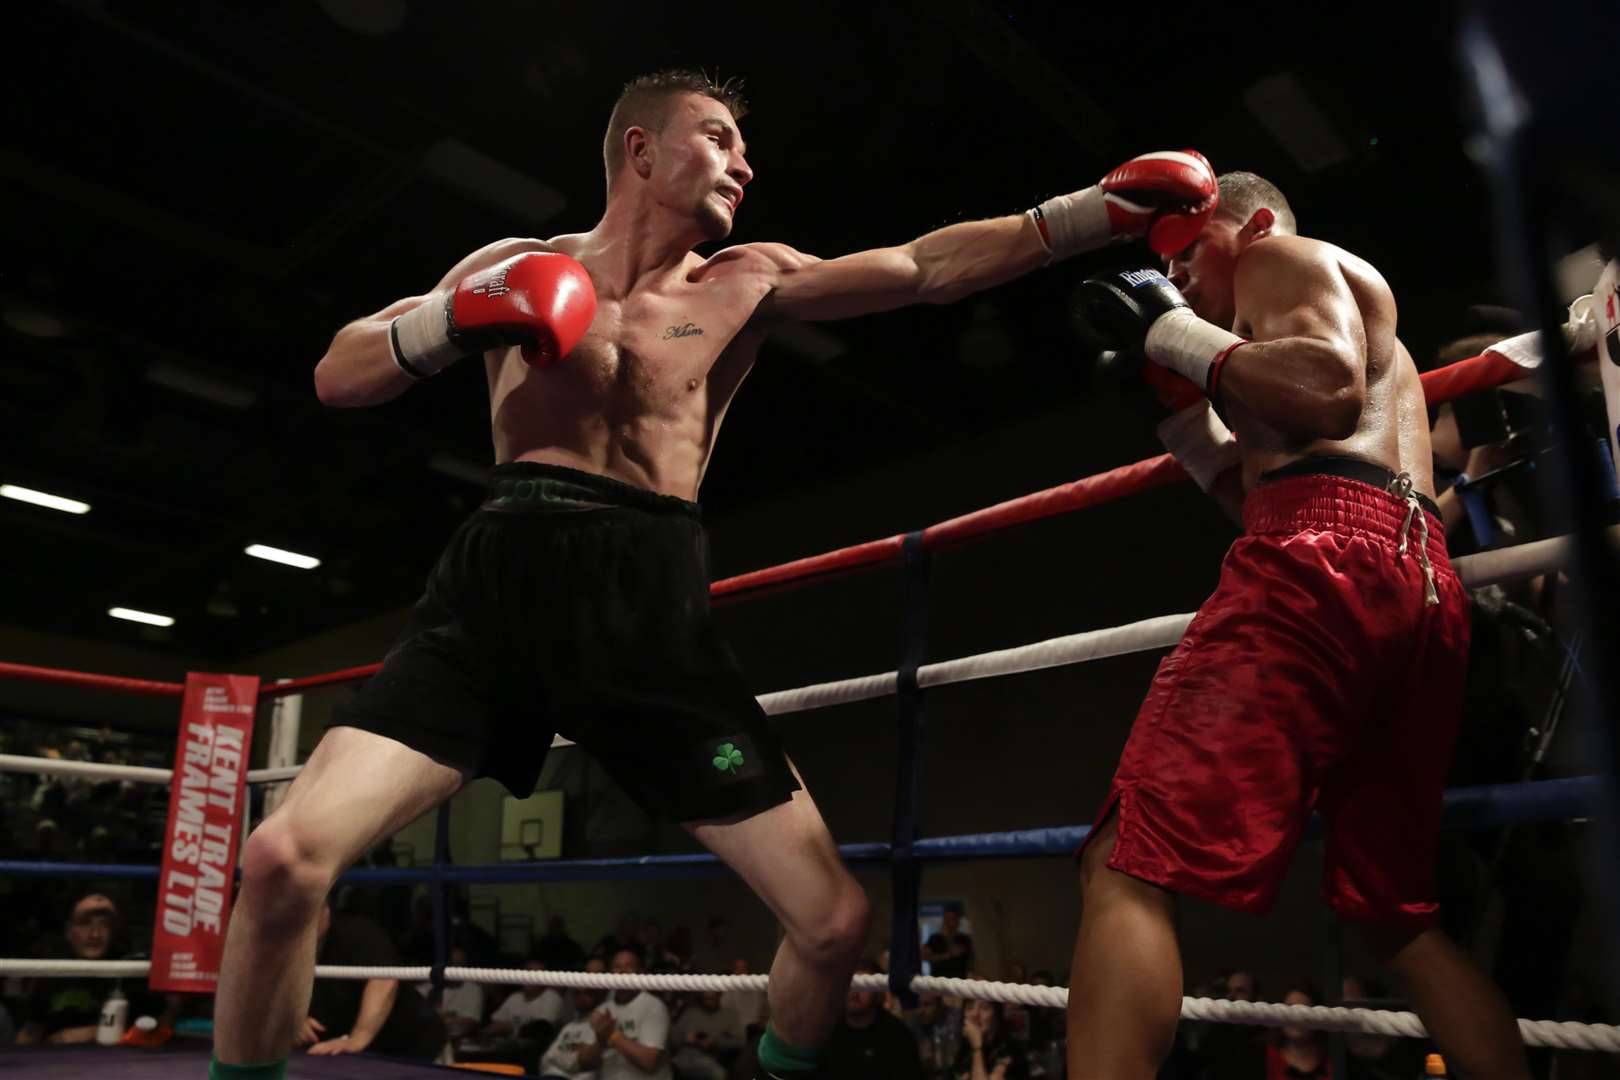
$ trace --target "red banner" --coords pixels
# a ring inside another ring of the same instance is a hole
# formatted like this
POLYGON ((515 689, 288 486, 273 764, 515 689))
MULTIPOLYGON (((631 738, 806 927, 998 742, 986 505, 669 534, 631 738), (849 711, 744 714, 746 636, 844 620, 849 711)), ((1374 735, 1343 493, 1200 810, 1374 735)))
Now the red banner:
POLYGON ((153 990, 211 992, 216 989, 229 917, 238 841, 245 808, 245 785, 259 677, 190 673, 185 682, 154 928, 150 983, 153 990))

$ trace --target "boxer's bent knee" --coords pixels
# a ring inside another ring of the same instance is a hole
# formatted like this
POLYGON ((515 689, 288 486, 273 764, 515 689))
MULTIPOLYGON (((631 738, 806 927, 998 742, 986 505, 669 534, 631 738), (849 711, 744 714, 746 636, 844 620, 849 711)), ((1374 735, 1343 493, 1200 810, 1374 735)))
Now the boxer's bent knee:
POLYGON ((865 947, 870 919, 870 905, 864 892, 853 878, 844 873, 832 901, 822 907, 812 916, 788 931, 795 949, 805 961, 817 966, 836 966, 857 961, 865 947))
POLYGON ((241 864, 243 897, 251 901, 245 906, 265 929, 273 931, 279 927, 293 932, 317 917, 326 893, 341 867, 329 858, 324 858, 312 832, 280 817, 272 817, 251 833, 245 845, 241 864))

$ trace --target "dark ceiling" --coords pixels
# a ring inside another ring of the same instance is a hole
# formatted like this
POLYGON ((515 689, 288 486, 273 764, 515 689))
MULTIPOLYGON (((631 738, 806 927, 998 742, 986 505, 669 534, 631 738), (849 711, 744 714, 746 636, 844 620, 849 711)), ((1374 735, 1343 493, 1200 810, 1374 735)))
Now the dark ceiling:
MULTIPOLYGON (((601 209, 600 131, 622 81, 676 63, 745 77, 754 111, 743 123, 756 175, 734 239, 778 239, 823 256, 903 240, 953 220, 1003 213, 1092 182, 1108 167, 1141 150, 1198 146, 1220 167, 1261 171, 1292 195, 1305 232, 1341 243, 1376 262, 1393 282, 1413 353, 1430 354, 1465 303, 1494 299, 1482 184, 1465 156, 1448 17, 1437 5, 1403 5, 1398 32, 1368 5, 1282 4, 1219 14, 1210 5, 1053 5, 977 0, 802 5, 354 2, 82 2, 34 4, 7 34, 0 323, 0 480, 76 497, 94 506, 80 518, 0 499, 0 540, 8 572, 0 622, 226 660, 410 602, 443 539, 478 497, 466 473, 491 461, 482 373, 469 364, 383 408, 338 412, 316 403, 310 372, 336 328, 401 296, 423 292, 464 253, 494 238, 585 230, 601 209), (314 554, 324 565, 304 573, 244 556, 253 541, 314 554), (113 604, 169 613, 177 626, 156 632, 107 618, 113 604)), ((1084 451, 1091 469, 1120 463, 1107 404, 1090 401, 1063 302, 1090 262, 1063 266, 959 305, 833 324, 770 344, 732 413, 703 493, 713 521, 761 502, 1060 408, 1103 431, 1084 451)))

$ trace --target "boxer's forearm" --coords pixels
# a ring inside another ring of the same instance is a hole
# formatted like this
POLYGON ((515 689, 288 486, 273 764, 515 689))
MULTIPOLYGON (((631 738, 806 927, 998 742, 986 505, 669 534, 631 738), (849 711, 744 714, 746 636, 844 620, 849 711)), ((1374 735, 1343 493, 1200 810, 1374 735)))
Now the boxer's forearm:
POLYGON ((1230 402, 1278 432, 1301 437, 1338 440, 1353 436, 1359 425, 1366 395, 1364 363, 1339 344, 1311 337, 1294 337, 1262 342, 1249 342, 1233 350, 1220 368, 1217 395, 1222 402, 1230 402))
POLYGON ((397 302, 375 314, 352 322, 339 331, 315 369, 314 378, 317 396, 323 404, 335 407, 362 407, 380 404, 397 398, 417 381, 404 372, 396 362, 390 335, 393 318, 433 299, 429 297, 410 297, 397 302))
POLYGON ((392 1010, 400 984, 394 980, 373 979, 367 982, 364 989, 358 1015, 349 1033, 350 1039, 361 1048, 368 1047, 386 1022, 392 1010))
POLYGON ((1045 266, 1051 257, 1035 225, 1025 213, 1003 217, 956 224, 931 232, 904 246, 916 267, 916 302, 935 304, 952 303, 974 293, 1000 285, 1045 266))

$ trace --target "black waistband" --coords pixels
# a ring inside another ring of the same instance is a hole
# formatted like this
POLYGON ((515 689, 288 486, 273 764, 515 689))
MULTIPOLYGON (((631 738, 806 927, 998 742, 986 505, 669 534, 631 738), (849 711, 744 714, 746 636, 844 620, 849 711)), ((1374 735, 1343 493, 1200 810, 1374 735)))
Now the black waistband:
MULTIPOLYGON (((1261 473, 1257 482, 1262 485, 1296 477, 1312 475, 1329 475, 1355 480, 1392 493, 1392 487, 1397 475, 1385 466, 1360 459, 1342 456, 1313 455, 1261 473)), ((1439 518, 1439 508, 1432 499, 1420 493, 1414 493, 1420 505, 1428 512, 1439 518)))
POLYGON ((481 509, 508 512, 543 512, 612 508, 630 508, 656 513, 673 513, 701 519, 701 509, 697 503, 650 491, 606 477, 562 466, 535 462, 521 461, 497 466, 492 473, 481 509))

